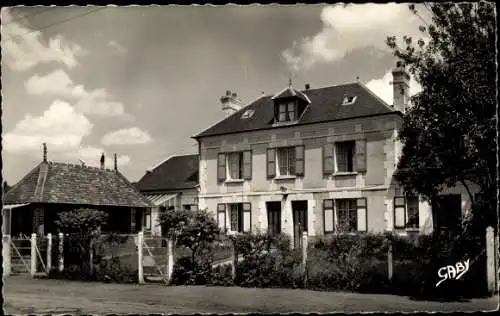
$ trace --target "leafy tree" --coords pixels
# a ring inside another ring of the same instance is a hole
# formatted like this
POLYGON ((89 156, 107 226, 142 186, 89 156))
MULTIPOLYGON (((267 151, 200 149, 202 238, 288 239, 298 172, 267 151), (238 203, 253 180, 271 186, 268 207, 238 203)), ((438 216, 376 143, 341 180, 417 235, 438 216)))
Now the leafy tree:
POLYGON ((205 210, 198 211, 184 210, 180 210, 170 209, 172 210, 167 210, 160 215, 160 224, 162 227, 162 232, 174 240, 176 245, 180 245, 189 248, 191 251, 191 262, 194 263, 197 256, 202 249, 205 249, 220 236, 220 230, 214 218, 205 210))
POLYGON ((423 88, 422 92, 412 97, 412 106, 405 116, 399 136, 404 146, 396 177, 409 191, 417 192, 431 201, 445 185, 450 186, 461 184, 467 189, 470 198, 473 202, 472 219, 473 227, 483 234, 485 226, 494 225, 496 216, 496 123, 495 119, 496 107, 496 61, 495 57, 496 15, 493 3, 485 2, 476 3, 441 3, 423 4, 421 8, 431 15, 432 21, 428 23, 413 4, 408 8, 421 18, 424 25, 420 27, 423 37, 417 41, 404 35, 402 47, 395 37, 387 37, 387 44, 408 69, 415 79, 423 88), (480 187, 481 199, 477 199, 471 190, 470 182, 480 187))
POLYGON ((70 245, 70 253, 74 254, 76 258, 70 258, 72 259, 83 268, 88 263, 91 258, 91 254, 93 242, 97 239, 100 234, 100 228, 107 222, 108 214, 99 210, 82 208, 76 210, 64 212, 58 214, 59 219, 54 222, 58 226, 59 230, 68 236, 66 243, 70 245))

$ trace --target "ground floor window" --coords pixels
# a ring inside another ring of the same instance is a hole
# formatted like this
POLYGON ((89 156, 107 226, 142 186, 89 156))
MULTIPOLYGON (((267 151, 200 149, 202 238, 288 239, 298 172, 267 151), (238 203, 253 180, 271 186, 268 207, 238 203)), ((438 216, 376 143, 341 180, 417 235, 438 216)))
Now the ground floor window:
POLYGON ((190 210, 197 211, 198 209, 198 205, 194 204, 184 204, 183 207, 184 210, 190 210))
POLYGON ((251 203, 233 203, 229 204, 218 204, 217 220, 218 224, 221 229, 229 229, 230 231, 243 233, 244 232, 249 232, 251 229, 251 203))
POLYGON ((150 209, 143 211, 143 226, 145 230, 151 230, 151 209, 150 209))
POLYGON ((359 232, 367 231, 367 203, 365 198, 360 198, 356 199, 328 199, 323 201, 324 219, 324 233, 334 232, 338 233, 359 232))
POLYGON ((267 215, 268 221, 268 230, 271 235, 279 235, 281 232, 281 202, 266 202, 267 215))
POLYGON ((394 199, 394 228, 415 229, 419 229, 419 198, 416 196, 405 194, 407 195, 396 196, 394 199))

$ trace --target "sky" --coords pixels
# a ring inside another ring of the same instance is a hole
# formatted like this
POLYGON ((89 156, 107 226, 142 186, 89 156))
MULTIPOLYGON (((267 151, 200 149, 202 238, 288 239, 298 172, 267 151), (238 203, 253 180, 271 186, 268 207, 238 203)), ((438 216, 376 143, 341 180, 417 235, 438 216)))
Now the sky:
MULTIPOLYGON (((106 153, 106 168, 113 168, 113 154, 117 153, 119 170, 131 181, 138 181, 148 169, 172 155, 197 153, 197 143, 191 137, 224 118, 219 99, 228 90, 234 91, 245 105, 264 94, 273 94, 286 87, 291 75, 294 87, 302 89, 306 83, 315 88, 354 82, 357 77, 386 102, 392 104, 391 68, 395 65, 395 58, 384 42, 389 35, 423 37, 417 28, 423 22, 410 12, 406 4, 366 4, 338 5, 201 6, 57 7, 25 7, 1 8, 2 88, 2 138, 3 178, 11 185, 16 183, 42 160, 42 143, 46 142, 50 161, 98 166, 101 154, 106 153)), ((412 95, 421 88, 412 78, 410 85, 412 95)))

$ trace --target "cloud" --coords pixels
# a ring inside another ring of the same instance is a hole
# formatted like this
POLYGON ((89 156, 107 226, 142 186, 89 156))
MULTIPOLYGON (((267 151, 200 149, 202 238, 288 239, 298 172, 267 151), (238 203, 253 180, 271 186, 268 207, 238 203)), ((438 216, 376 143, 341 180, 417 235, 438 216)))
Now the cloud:
POLYGON ((103 136, 101 143, 104 145, 134 145, 151 143, 152 139, 148 132, 142 130, 136 127, 134 127, 127 129, 122 129, 117 131, 111 132, 103 136))
POLYGON ((75 108, 86 114, 107 117, 122 116, 126 115, 123 104, 120 102, 110 100, 111 96, 105 89, 99 89, 87 91, 83 85, 76 85, 62 68, 42 76, 35 74, 25 82, 25 87, 28 93, 35 95, 45 95, 70 99, 75 103, 75 108))
MULTIPOLYGON (((369 81, 366 85, 369 89, 388 104, 391 105, 393 104, 393 87, 391 83, 393 79, 392 74, 392 69, 389 69, 384 75, 383 77, 377 79, 373 79, 369 81)), ((410 95, 413 95, 423 90, 419 83, 416 82, 412 76, 410 82, 410 95)))
MULTIPOLYGON (((74 162, 75 163, 81 163, 80 160, 84 161, 87 166, 100 167, 100 159, 102 154, 105 153, 105 168, 111 169, 114 168, 114 157, 112 153, 107 153, 105 150, 91 146, 79 147, 76 151, 66 153, 65 158, 74 162)), ((130 164, 131 158, 127 155, 117 155, 117 161, 118 169, 123 166, 130 164)))
POLYGON ((295 71, 312 67, 317 63, 339 61, 348 53, 357 49, 388 50, 385 43, 386 37, 394 35, 399 38, 405 35, 416 37, 423 37, 418 28, 421 22, 415 15, 408 10, 407 4, 378 4, 369 3, 365 4, 354 4, 346 5, 340 4, 326 7, 321 11, 322 31, 311 37, 307 37, 293 43, 292 47, 282 52, 282 56, 288 66, 295 71))
POLYGON ((3 136, 3 143, 4 149, 8 152, 18 153, 31 152, 40 150, 41 144, 45 141, 52 151, 61 152, 71 150, 79 147, 83 138, 90 134, 93 126, 85 116, 75 111, 73 107, 64 101, 56 100, 52 104, 41 116, 35 117, 29 114, 22 120, 17 123, 14 129, 3 136))
POLYGON ((127 52, 127 48, 123 46, 116 41, 114 40, 112 40, 108 42, 108 45, 112 50, 115 54, 123 54, 127 52))
POLYGON ((2 39, 1 43, 2 49, 2 58, 6 65, 14 70, 25 71, 43 63, 55 62, 64 64, 67 68, 72 68, 78 65, 78 58, 86 53, 82 47, 74 43, 69 42, 61 36, 57 36, 49 39, 47 44, 42 40, 40 31, 35 31, 13 20, 13 17, 9 8, 2 8, 1 13, 2 26, 1 31, 2 39))

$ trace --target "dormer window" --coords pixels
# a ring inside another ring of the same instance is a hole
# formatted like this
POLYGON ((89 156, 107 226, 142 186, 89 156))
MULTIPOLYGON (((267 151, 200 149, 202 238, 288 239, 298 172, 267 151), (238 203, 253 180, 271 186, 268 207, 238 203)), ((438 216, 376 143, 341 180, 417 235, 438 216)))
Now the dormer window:
POLYGON ((346 95, 343 100, 342 106, 343 105, 350 105, 354 103, 355 103, 355 102, 357 98, 356 96, 348 95, 346 95))
POLYGON ((246 119, 252 117, 255 111, 251 109, 250 110, 246 110, 241 117, 241 119, 246 119))
POLYGON ((281 103, 279 104, 278 121, 279 122, 284 122, 295 121, 296 119, 296 102, 294 101, 289 101, 291 102, 287 102, 281 103))

